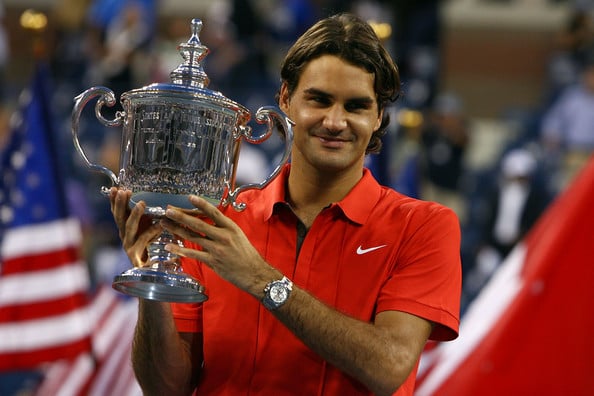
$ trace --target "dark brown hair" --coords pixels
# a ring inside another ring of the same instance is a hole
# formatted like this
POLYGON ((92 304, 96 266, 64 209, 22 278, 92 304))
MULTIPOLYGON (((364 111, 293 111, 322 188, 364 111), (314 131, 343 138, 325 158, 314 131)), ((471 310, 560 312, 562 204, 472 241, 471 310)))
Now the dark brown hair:
MULTIPOLYGON (((350 13, 342 13, 321 20, 308 29, 294 44, 289 50, 281 66, 281 81, 287 84, 288 94, 292 95, 298 83, 305 66, 311 61, 324 55, 333 55, 357 67, 361 67, 374 75, 374 88, 379 111, 385 109, 389 102, 395 101, 400 93, 400 80, 398 68, 369 24, 350 13)), ((385 133, 389 120, 389 115, 385 112, 380 126, 373 134, 366 151, 368 153, 379 153, 382 145, 381 138, 385 133)))

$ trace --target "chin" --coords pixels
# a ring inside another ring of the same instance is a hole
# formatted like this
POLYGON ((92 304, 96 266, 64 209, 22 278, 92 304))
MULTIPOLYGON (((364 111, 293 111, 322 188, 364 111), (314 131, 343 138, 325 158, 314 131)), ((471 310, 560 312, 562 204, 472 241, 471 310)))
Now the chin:
POLYGON ((338 172, 346 170, 354 166, 355 164, 347 161, 343 158, 332 158, 329 156, 323 158, 319 158, 314 164, 316 167, 318 169, 329 172, 338 172))

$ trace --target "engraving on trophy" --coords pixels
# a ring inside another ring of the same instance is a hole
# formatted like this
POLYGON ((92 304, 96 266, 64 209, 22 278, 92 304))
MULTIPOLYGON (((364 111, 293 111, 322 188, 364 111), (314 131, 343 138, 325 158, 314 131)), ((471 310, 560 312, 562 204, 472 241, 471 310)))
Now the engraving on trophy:
POLYGON ((122 181, 133 193, 133 201, 150 199, 150 205, 163 206, 157 203, 171 198, 178 202, 180 197, 168 197, 163 195, 179 195, 198 194, 213 202, 219 202, 226 186, 225 181, 231 177, 233 163, 231 159, 234 146, 234 132, 237 122, 236 115, 210 109, 195 109, 196 105, 185 107, 179 104, 141 104, 132 110, 133 125, 127 132, 130 136, 132 151, 125 166, 127 170, 122 181))

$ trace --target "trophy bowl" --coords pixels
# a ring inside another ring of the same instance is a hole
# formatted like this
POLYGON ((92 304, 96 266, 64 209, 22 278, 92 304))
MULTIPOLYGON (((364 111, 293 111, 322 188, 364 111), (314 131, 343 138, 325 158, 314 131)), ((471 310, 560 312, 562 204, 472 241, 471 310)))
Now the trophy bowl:
MULTIPOLYGON (((194 209, 186 197, 190 194, 199 195, 218 207, 230 205, 237 211, 245 210, 245 204, 237 201, 239 193, 248 189, 261 189, 276 177, 289 158, 293 138, 291 121, 275 106, 261 107, 254 116, 257 123, 267 125, 262 135, 252 136, 252 128, 247 125, 252 116, 249 110, 220 93, 207 88, 209 80, 200 63, 209 52, 198 37, 203 24, 198 18, 191 21, 192 34, 187 43, 181 43, 178 48, 184 61, 171 73, 171 83, 157 83, 123 93, 120 99, 123 110, 116 112, 113 120, 106 119, 101 112, 103 107, 116 105, 115 93, 108 88, 97 86, 86 90, 76 97, 72 115, 72 133, 74 145, 87 167, 108 176, 113 186, 131 191, 130 207, 143 200, 146 204, 145 213, 156 222, 163 216, 168 205, 190 210, 194 209), (80 117, 84 107, 96 97, 95 117, 107 127, 122 127, 122 136, 118 175, 105 166, 91 162, 79 142, 80 117), (261 182, 235 186, 235 178, 242 140, 258 145, 269 138, 275 129, 279 131, 285 143, 284 154, 269 176, 261 182)), ((148 266, 132 268, 114 277, 113 288, 125 294, 152 300, 168 302, 200 302, 207 299, 204 287, 181 268, 178 256, 169 253, 164 248, 167 243, 183 243, 165 229, 148 247, 148 266)), ((102 187, 101 191, 108 195, 109 187, 102 187)))

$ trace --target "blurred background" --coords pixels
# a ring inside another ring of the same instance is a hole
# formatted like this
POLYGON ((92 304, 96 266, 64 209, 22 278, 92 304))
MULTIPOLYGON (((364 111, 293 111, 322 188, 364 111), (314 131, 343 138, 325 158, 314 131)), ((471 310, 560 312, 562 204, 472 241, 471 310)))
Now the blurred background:
MULTIPOLYGON (((381 154, 368 158, 368 165, 381 182, 411 196, 441 202, 458 212, 462 230, 463 312, 511 250, 584 165, 594 149, 594 1, 548 0, 460 0, 440 1, 418 0, 216 0, 0 0, 0 147, 7 147, 14 127, 9 119, 19 107, 19 93, 30 84, 38 64, 49 66, 50 106, 55 125, 60 171, 64 178, 69 206, 83 226, 82 255, 88 268, 91 289, 111 282, 112 276, 126 268, 106 198, 99 193, 100 186, 110 184, 105 176, 90 173, 74 150, 70 130, 73 98, 91 86, 106 85, 118 94, 156 82, 169 82, 169 73, 182 62, 175 46, 190 39, 190 18, 202 18, 201 42, 211 50, 203 65, 211 80, 209 87, 255 111, 259 106, 274 104, 280 61, 294 40, 319 18, 349 10, 370 21, 399 66, 403 83, 403 95, 389 110, 393 120, 381 154)), ((100 125, 91 110, 82 114, 81 141, 91 159, 117 171, 121 130, 100 125)), ((273 138, 258 146, 243 145, 238 177, 241 182, 260 182, 270 171, 283 147, 273 138)))

